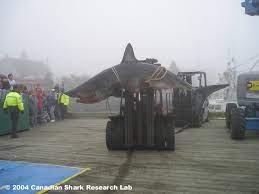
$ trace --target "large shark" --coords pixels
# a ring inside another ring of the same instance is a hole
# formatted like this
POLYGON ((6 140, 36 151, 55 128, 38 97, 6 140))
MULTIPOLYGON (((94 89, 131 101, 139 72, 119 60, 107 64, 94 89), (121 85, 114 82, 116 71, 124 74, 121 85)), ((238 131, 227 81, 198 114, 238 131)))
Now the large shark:
POLYGON ((126 90, 130 92, 139 92, 141 89, 149 87, 156 89, 163 89, 180 88, 188 90, 192 90, 192 86, 171 72, 167 70, 163 67, 159 65, 151 64, 147 62, 149 60, 137 60, 132 47, 131 44, 128 44, 125 50, 123 58, 120 64, 114 66, 103 71, 77 87, 65 93, 71 97, 78 98, 77 102, 90 104, 93 103, 97 103, 111 96, 120 96, 122 90, 126 90))

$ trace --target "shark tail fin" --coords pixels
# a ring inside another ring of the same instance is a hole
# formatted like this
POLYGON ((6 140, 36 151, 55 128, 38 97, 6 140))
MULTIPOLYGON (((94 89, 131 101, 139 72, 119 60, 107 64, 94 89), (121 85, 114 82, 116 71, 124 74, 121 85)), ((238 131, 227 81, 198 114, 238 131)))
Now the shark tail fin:
POLYGON ((195 92, 201 93, 202 94, 204 98, 206 98, 212 94, 213 93, 230 85, 226 84, 220 84, 218 85, 212 85, 204 87, 198 88, 195 92))

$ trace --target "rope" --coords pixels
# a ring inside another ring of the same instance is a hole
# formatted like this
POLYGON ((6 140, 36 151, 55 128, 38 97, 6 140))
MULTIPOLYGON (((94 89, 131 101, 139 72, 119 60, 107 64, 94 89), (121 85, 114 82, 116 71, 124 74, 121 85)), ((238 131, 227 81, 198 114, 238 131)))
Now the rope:
POLYGON ((182 132, 190 127, 190 123, 188 121, 183 127, 176 131, 175 130, 175 134, 178 134, 182 132))
POLYGON ((259 59, 257 59, 257 60, 250 69, 249 71, 250 73, 259 62, 259 59))
POLYGON ((144 82, 148 82, 147 83, 151 81, 158 81, 163 79, 167 73, 167 69, 165 67, 159 66, 157 68, 151 76, 150 79, 149 79, 144 82))
POLYGON ((115 67, 113 67, 111 68, 115 76, 120 83, 121 81, 119 75, 115 67))

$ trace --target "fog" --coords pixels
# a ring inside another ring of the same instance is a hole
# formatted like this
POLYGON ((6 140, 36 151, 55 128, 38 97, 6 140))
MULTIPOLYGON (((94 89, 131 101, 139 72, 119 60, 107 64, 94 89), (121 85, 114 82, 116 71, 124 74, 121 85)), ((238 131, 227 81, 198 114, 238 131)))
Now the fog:
POLYGON ((225 70, 227 61, 232 57, 236 58, 237 63, 245 63, 248 58, 259 53, 258 35, 259 31, 259 18, 245 15, 244 10, 240 5, 241 1, 233 0, 197 0, 193 1, 161 0, 157 1, 151 0, 113 0, 107 1, 96 0, 92 1, 88 0, 28 0, 24 1, 14 0, 0 0, 0 55, 19 56, 22 51, 26 51, 29 58, 48 62, 53 72, 57 75, 76 73, 93 75, 104 69, 120 63, 125 48, 128 42, 132 43, 137 58, 142 59, 149 57, 157 58, 161 64, 168 66, 173 59, 181 70, 200 70, 207 71, 211 80, 215 81, 217 74, 225 70))

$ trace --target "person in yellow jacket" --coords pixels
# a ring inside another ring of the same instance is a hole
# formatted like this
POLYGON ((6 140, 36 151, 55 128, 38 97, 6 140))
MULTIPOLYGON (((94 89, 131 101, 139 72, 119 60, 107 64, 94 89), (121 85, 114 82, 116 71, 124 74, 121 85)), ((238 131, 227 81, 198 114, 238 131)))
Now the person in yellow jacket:
POLYGON ((67 106, 69 105, 70 101, 70 97, 62 92, 61 91, 58 95, 58 103, 60 110, 60 116, 62 120, 64 120, 64 116, 67 110, 67 106))
POLYGON ((19 86, 15 85, 13 86, 13 90, 6 95, 4 103, 3 108, 6 113, 10 112, 10 116, 12 124, 12 128, 11 135, 12 138, 16 138, 18 137, 16 133, 18 122, 19 116, 19 112, 24 113, 24 106, 22 101, 22 97, 19 93, 18 91, 18 87, 19 86))

